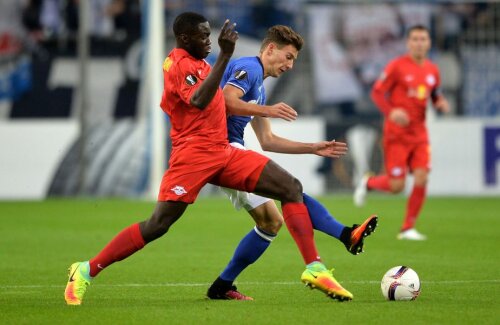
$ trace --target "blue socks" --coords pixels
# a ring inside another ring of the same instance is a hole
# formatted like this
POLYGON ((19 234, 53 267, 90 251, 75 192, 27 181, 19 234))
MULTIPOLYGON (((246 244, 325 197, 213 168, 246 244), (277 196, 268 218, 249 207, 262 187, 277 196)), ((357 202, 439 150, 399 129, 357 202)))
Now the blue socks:
POLYGON ((313 224, 313 228, 336 238, 339 239, 345 226, 337 221, 326 209, 322 204, 313 198, 304 193, 303 194, 303 200, 308 210, 312 224, 313 224))
MULTIPOLYGON (((240 242, 231 260, 219 277, 221 280, 233 282, 238 275, 247 267, 258 259, 268 247, 276 235, 269 234, 258 228, 254 227, 240 242)), ((313 228, 336 238, 340 239, 343 230, 346 227, 333 218, 323 205, 313 198, 304 193, 302 197, 307 208, 312 222, 313 228)))
POLYGON ((220 278, 227 281, 234 281, 239 274, 247 267, 258 259, 264 252, 267 249, 271 242, 276 236, 265 232, 255 226, 240 242, 234 253, 233 257, 223 272, 221 273, 220 278))

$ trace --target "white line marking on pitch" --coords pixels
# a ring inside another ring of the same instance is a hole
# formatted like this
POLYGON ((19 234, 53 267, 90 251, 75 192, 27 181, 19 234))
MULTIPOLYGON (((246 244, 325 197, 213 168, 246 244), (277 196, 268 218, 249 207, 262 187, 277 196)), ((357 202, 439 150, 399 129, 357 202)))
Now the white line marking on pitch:
MULTIPOLYGON (((191 287, 208 286, 212 283, 139 283, 126 283, 122 284, 94 284, 91 286, 106 287, 191 287)), ((432 281, 420 281, 424 284, 439 285, 457 284, 480 283, 500 283, 500 279, 492 279, 488 280, 454 280, 432 281)), ((65 285, 0 285, 0 289, 29 289, 38 288, 42 289, 47 288, 61 288, 65 285)), ((303 285, 298 281, 294 282, 235 282, 239 285, 303 285)), ((341 281, 341 283, 364 284, 379 284, 381 281, 341 281)))

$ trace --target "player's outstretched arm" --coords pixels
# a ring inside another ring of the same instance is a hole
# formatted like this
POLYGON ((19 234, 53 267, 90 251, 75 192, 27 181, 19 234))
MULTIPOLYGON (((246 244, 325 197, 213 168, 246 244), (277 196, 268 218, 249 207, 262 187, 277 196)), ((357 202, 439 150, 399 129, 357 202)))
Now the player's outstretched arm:
POLYGON ((235 29, 236 24, 226 20, 222 28, 218 39, 218 43, 220 48, 220 52, 212 69, 208 76, 194 93, 190 100, 191 104, 197 108, 204 109, 212 100, 218 88, 226 67, 234 51, 235 45, 238 38, 238 33, 235 29))
POLYGON ((343 142, 338 142, 334 140, 329 141, 324 141, 318 142, 313 144, 313 153, 319 156, 327 157, 332 158, 338 158, 346 154, 348 150, 347 144, 343 142))
POLYGON ((229 84, 226 84, 223 89, 228 115, 251 116, 260 116, 265 117, 280 118, 287 121, 292 121, 296 119, 298 114, 292 107, 284 103, 280 103, 270 106, 246 102, 241 99, 244 95, 243 91, 239 88, 229 84))
POLYGON ((269 119, 262 117, 254 117, 251 123, 252 127, 263 150, 272 152, 292 154, 314 154, 325 157, 333 158, 337 158, 343 155, 347 152, 347 144, 345 143, 333 141, 323 141, 315 143, 307 143, 294 141, 275 135, 272 131, 269 119))
POLYGON ((435 109, 443 113, 447 113, 451 110, 450 109, 449 103, 445 97, 441 95, 442 96, 439 96, 433 104, 435 109))

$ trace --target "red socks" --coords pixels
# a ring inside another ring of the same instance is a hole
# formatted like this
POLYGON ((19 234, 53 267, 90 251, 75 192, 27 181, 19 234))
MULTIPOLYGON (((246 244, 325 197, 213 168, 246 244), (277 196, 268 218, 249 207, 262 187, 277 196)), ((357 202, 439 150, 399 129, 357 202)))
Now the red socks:
POLYGON ((313 228, 307 208, 303 203, 297 203, 293 202, 282 205, 283 216, 287 227, 290 233, 295 241, 306 264, 306 265, 316 261, 320 261, 314 240, 314 235, 313 228))
POLYGON ((89 261, 90 267, 90 276, 95 277, 98 273, 111 264, 117 261, 119 261, 131 255, 145 246, 145 243, 140 231, 139 225, 138 223, 130 226, 121 231, 118 235, 109 242, 100 253, 89 261))
POLYGON ((418 186, 415 185, 410 196, 408 200, 406 214, 404 222, 402 227, 402 231, 412 228, 414 228, 414 226, 424 202, 426 195, 426 187, 418 186))
POLYGON ((373 190, 385 192, 389 192, 390 190, 389 177, 386 175, 377 175, 379 176, 375 176, 369 177, 369 178, 367 182, 367 189, 369 190, 373 190))

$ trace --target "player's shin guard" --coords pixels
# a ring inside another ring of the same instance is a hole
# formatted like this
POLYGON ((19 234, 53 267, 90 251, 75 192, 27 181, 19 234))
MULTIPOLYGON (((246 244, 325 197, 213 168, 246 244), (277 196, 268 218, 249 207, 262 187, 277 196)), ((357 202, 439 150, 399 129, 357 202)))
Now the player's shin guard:
POLYGON ((403 231, 414 228, 417 219, 422 207, 425 200, 426 194, 426 186, 419 186, 415 185, 410 196, 408 200, 405 219, 401 229, 403 231))
POLYGON ((315 261, 321 261, 315 245, 313 229, 309 214, 306 206, 303 203, 291 202, 289 203, 283 204, 282 208, 284 220, 289 231, 297 245, 306 264, 309 264, 315 261))
POLYGON ((329 235, 338 239, 339 239, 345 226, 337 221, 328 211, 322 204, 313 198, 304 193, 303 194, 304 204, 305 204, 309 213, 313 228, 329 235))
POLYGON ((271 242, 277 235, 267 233, 255 226, 240 242, 231 260, 226 268, 219 277, 232 283, 241 272, 251 264, 255 262, 265 251, 269 246, 271 242))
POLYGON ((383 192, 390 192, 390 187, 389 176, 387 175, 376 175, 378 176, 373 176, 369 177, 366 183, 367 190, 373 190, 383 192))
POLYGON ((138 223, 130 226, 121 231, 118 235, 109 242, 100 253, 89 261, 90 267, 90 276, 94 277, 105 268, 114 262, 122 260, 131 255, 145 246, 145 242, 140 231, 139 225, 138 223))

